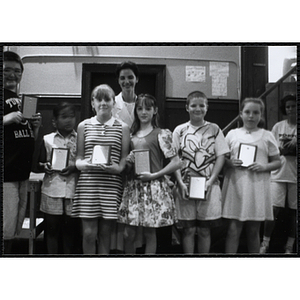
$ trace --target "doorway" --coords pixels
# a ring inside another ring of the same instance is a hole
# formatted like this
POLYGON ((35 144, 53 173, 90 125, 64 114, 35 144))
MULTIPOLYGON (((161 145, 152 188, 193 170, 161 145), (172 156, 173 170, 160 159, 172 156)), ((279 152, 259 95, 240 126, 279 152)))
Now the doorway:
MULTIPOLYGON (((91 105, 91 92, 97 85, 104 84, 108 84, 114 91, 117 96, 121 91, 115 72, 118 64, 83 64, 82 77, 82 88, 81 111, 81 118, 82 120, 93 116, 91 105)), ((139 81, 136 86, 136 92, 138 96, 141 93, 148 93, 152 95, 157 99, 159 115, 160 115, 160 123, 162 127, 165 125, 164 115, 165 103, 166 69, 166 65, 153 65, 137 64, 139 71, 139 81)))

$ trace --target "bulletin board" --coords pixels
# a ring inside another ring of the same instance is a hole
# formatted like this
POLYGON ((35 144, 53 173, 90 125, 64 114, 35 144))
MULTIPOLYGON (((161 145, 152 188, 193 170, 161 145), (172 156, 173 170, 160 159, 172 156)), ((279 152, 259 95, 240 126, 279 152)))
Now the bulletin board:
POLYGON ((223 61, 208 61, 194 60, 188 61, 177 60, 179 61, 167 62, 167 88, 166 95, 175 95, 179 98, 183 97, 184 99, 190 91, 199 90, 205 93, 208 98, 213 99, 222 99, 239 100, 240 81, 239 76, 239 70, 237 65, 235 62, 223 61))

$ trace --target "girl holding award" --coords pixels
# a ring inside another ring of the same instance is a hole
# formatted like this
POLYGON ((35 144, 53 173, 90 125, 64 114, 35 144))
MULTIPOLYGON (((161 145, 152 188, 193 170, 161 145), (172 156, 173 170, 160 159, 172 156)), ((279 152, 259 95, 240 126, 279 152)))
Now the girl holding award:
POLYGON ((158 111, 156 100, 153 96, 146 94, 142 94, 137 97, 134 110, 135 118, 132 128, 131 149, 133 150, 127 158, 127 163, 132 172, 132 178, 125 183, 123 198, 119 211, 119 222, 126 224, 124 233, 125 239, 125 254, 135 254, 135 248, 133 242, 138 231, 138 226, 142 226, 146 241, 145 254, 155 254, 157 245, 156 236, 156 228, 173 225, 176 219, 175 214, 175 206, 171 190, 166 181, 164 175, 169 174, 173 172, 180 167, 180 162, 172 143, 172 134, 169 130, 165 130, 158 127, 158 111), (170 159, 170 161, 164 168, 163 164, 164 158, 170 159))
POLYGON ((79 253, 79 242, 77 238, 79 230, 78 220, 71 218, 72 204, 75 192, 75 189, 78 177, 78 171, 75 166, 77 133, 74 129, 76 120, 75 113, 75 107, 67 102, 60 102, 53 110, 53 124, 56 130, 53 132, 44 136, 39 158, 39 166, 40 170, 45 172, 41 189, 41 200, 40 209, 44 214, 46 227, 45 232, 47 250, 48 254, 59 254, 60 236, 62 237, 62 249, 64 254, 72 254, 79 253))
POLYGON ((264 104, 262 100, 257 98, 247 98, 242 102, 240 115, 243 122, 243 127, 231 130, 225 137, 231 152, 225 163, 226 169, 222 191, 223 201, 223 217, 230 220, 226 239, 225 252, 231 254, 237 253, 240 235, 244 226, 246 226, 248 253, 259 253, 260 243, 260 226, 262 221, 273 219, 272 202, 270 188, 270 172, 279 168, 281 164, 276 140, 270 131, 260 128, 263 122, 262 118, 264 113, 264 104))
POLYGON ((176 127, 173 133, 173 138, 174 144, 183 161, 183 165, 180 171, 176 171, 177 186, 174 190, 174 194, 176 201, 176 207, 179 221, 178 226, 182 228, 182 238, 183 250, 185 254, 193 254, 195 246, 195 235, 197 230, 197 239, 198 253, 209 253, 211 241, 211 228, 221 225, 221 193, 218 176, 224 164, 225 156, 229 151, 222 132, 216 124, 205 121, 204 118, 208 109, 208 101, 206 95, 198 90, 188 95, 186 103, 186 109, 190 117, 189 121, 176 127))
POLYGON ((81 172, 76 190, 72 212, 72 216, 81 218, 83 227, 83 254, 96 254, 96 240, 98 243, 98 254, 109 254, 110 249, 111 231, 117 219, 117 212, 121 201, 123 188, 121 173, 126 165, 126 158, 129 152, 130 138, 129 127, 124 123, 116 119, 112 115, 112 110, 115 103, 115 95, 112 89, 107 85, 98 85, 92 92, 91 99, 91 104, 97 115, 81 122, 78 127, 78 134, 76 166, 81 172))

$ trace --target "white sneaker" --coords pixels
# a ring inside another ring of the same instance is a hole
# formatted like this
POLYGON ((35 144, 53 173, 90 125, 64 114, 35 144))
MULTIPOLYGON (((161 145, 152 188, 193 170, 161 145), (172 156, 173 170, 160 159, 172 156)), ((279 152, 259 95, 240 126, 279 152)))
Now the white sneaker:
POLYGON ((269 246, 264 240, 261 244, 259 253, 261 254, 265 254, 268 250, 269 246))
POLYGON ((293 254, 293 250, 292 247, 288 246, 286 246, 285 249, 285 254, 293 254))

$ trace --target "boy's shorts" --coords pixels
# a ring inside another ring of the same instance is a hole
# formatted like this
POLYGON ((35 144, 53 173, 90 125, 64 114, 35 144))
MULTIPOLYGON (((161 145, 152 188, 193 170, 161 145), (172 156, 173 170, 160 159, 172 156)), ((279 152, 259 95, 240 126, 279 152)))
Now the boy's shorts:
POLYGON ((196 226, 197 225, 201 227, 214 227, 220 225, 221 215, 221 192, 220 188, 218 184, 213 184, 211 190, 206 196, 207 200, 204 201, 200 200, 183 200, 181 196, 178 186, 173 189, 173 193, 175 201, 178 220, 179 220, 179 225, 186 227, 196 226))
POLYGON ((65 214, 69 216, 71 216, 73 200, 72 199, 64 198, 56 198, 48 196, 42 193, 41 198, 40 210, 45 213, 53 215, 61 215, 65 214))
POLYGON ((26 212, 27 202, 28 180, 24 180, 26 181, 6 182, 3 183, 3 239, 12 239, 21 232, 22 227, 26 212))
POLYGON ((297 187, 296 183, 280 182, 271 182, 271 194, 273 205, 273 206, 280 207, 285 207, 285 202, 287 197, 288 207, 291 209, 297 209, 297 187))

